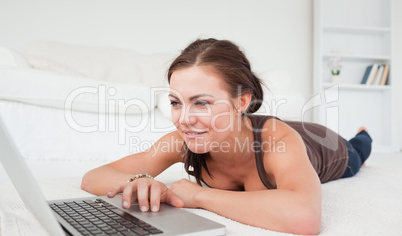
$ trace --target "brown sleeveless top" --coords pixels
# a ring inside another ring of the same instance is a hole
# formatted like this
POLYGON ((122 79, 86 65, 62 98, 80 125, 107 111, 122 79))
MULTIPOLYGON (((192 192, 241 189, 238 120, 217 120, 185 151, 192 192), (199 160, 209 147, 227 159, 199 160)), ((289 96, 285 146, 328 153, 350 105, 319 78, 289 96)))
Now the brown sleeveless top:
MULTIPOLYGON (((321 183, 323 183, 340 178, 343 174, 346 168, 348 160, 348 154, 347 147, 341 136, 323 126, 317 124, 305 122, 283 121, 298 132, 301 136, 306 146, 307 154, 313 167, 316 171, 320 179, 321 183)), ((277 188, 273 186, 268 179, 264 168, 263 159, 264 150, 261 150, 261 145, 255 145, 255 155, 259 177, 266 188, 271 189, 277 188)), ((280 119, 272 116, 264 116, 252 115, 247 117, 249 117, 252 123, 255 142, 261 144, 261 130, 267 120, 273 118, 280 119)))

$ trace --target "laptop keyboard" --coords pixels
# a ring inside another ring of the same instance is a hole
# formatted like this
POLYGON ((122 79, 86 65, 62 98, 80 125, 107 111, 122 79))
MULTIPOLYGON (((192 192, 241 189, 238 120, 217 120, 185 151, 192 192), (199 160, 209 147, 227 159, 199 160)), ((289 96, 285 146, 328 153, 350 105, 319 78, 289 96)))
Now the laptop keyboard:
POLYGON ((72 226, 83 235, 150 235, 163 233, 162 231, 139 219, 121 210, 107 202, 101 199, 96 199, 96 201, 88 200, 59 203, 53 203, 49 205, 56 213, 64 219, 72 226))

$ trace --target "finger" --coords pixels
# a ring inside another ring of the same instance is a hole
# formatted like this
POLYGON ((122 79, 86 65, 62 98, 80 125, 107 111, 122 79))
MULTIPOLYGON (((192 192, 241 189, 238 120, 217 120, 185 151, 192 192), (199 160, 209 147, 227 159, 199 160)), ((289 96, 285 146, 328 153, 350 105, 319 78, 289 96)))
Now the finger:
POLYGON ((117 185, 119 186, 116 186, 108 192, 107 196, 110 198, 112 198, 116 196, 116 194, 122 192, 124 189, 125 188, 121 185, 117 185))
POLYGON ((133 189, 135 193, 135 184, 129 184, 128 186, 127 184, 123 191, 122 196, 122 204, 123 208, 128 209, 131 205, 131 200, 133 193, 133 189))
POLYGON ((131 198, 132 203, 135 202, 133 203, 138 203, 138 199, 137 194, 133 194, 131 198))
POLYGON ((142 181, 138 181, 137 188, 137 195, 139 206, 141 211, 144 212, 148 211, 148 196, 149 190, 148 181, 146 180, 142 181))
POLYGON ((151 185, 150 192, 150 203, 152 212, 156 212, 159 211, 161 195, 162 190, 161 186, 155 183, 151 185))
POLYGON ((182 208, 184 206, 184 202, 178 197, 169 189, 167 192, 166 198, 166 202, 171 205, 175 207, 182 208))

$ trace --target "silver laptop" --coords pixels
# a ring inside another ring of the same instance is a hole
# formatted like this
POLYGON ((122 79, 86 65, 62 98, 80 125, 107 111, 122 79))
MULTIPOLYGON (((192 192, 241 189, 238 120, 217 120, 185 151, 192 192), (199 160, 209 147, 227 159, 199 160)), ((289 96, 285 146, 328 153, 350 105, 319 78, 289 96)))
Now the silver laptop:
POLYGON ((160 207, 160 211, 156 213, 151 212, 141 213, 137 204, 132 204, 130 209, 124 210, 121 206, 121 196, 119 195, 111 199, 104 196, 87 198, 68 199, 46 202, 44 197, 32 174, 19 153, 5 127, 0 117, 0 160, 3 166, 27 208, 31 211, 50 235, 159 235, 225 235, 225 226, 202 217, 183 209, 179 209, 162 203, 160 207))

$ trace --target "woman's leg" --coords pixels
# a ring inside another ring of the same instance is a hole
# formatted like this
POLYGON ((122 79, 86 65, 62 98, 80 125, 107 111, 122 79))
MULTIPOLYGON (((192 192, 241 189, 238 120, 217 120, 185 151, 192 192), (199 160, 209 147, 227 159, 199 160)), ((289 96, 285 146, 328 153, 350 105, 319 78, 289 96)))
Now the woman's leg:
POLYGON ((372 140, 370 136, 364 128, 362 128, 358 134, 353 138, 349 141, 345 140, 345 142, 348 148, 348 152, 349 158, 347 167, 342 177, 341 178, 351 177, 355 175, 360 169, 362 165, 368 158, 371 152, 371 146, 372 140))

